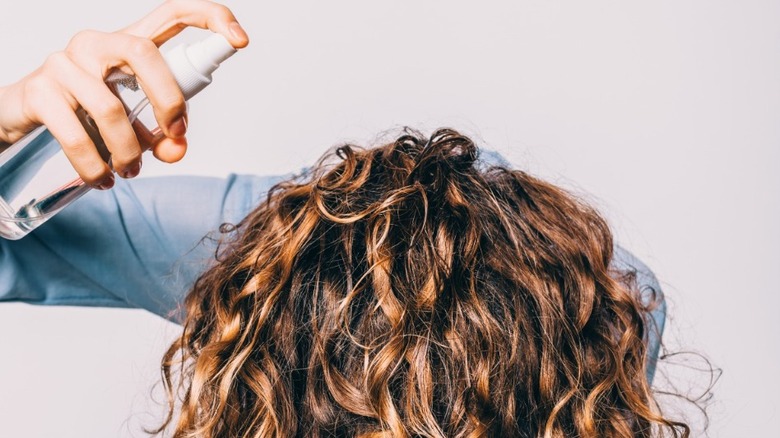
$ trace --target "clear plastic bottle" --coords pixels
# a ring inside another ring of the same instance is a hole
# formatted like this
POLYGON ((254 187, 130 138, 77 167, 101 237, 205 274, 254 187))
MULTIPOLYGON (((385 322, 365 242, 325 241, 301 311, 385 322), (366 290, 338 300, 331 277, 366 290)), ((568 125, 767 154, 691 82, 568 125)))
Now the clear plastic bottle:
MULTIPOLYGON (((40 126, 0 153, 0 236, 12 240, 20 239, 88 191, 90 187, 81 180, 62 150, 60 145, 45 126, 40 126)), ((220 63, 237 51, 222 35, 215 34, 191 45, 180 45, 163 55, 186 100, 199 92, 211 82, 211 75, 218 67, 220 63)), ((107 78, 106 83, 122 102, 141 145, 152 145, 159 141, 163 135, 156 121, 151 105, 134 77, 117 71, 107 78)), ((93 120, 83 109, 79 109, 76 113, 103 159, 110 165, 110 154, 93 120)))

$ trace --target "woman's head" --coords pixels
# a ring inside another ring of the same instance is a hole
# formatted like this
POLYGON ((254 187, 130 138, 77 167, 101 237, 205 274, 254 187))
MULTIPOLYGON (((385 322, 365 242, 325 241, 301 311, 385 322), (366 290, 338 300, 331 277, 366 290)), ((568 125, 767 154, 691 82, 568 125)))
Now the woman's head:
POLYGON ((371 150, 342 145, 301 177, 274 185, 264 202, 229 233, 235 234, 218 254, 218 263, 200 278, 186 300, 187 318, 183 335, 171 348, 163 362, 167 387, 174 393, 173 363, 182 362, 179 382, 184 393, 176 428, 179 436, 410 436, 629 437, 687 430, 658 414, 646 376, 646 316, 648 310, 631 278, 610 270, 614 242, 606 222, 592 209, 559 188, 518 170, 484 165, 472 140, 445 128, 426 138, 410 131, 391 143, 371 150))

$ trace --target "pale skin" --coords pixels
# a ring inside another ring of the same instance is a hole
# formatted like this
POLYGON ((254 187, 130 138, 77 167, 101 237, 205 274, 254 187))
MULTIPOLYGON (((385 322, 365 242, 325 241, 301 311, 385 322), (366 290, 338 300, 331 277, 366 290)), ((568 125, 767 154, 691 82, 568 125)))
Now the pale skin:
POLYGON ((223 5, 204 0, 169 0, 138 21, 116 32, 83 31, 76 34, 63 50, 49 55, 40 67, 14 84, 0 87, 0 150, 18 140, 37 126, 45 125, 59 142, 71 163, 82 179, 93 188, 108 189, 114 185, 115 177, 76 116, 76 111, 80 106, 94 119, 111 154, 111 162, 117 175, 124 178, 133 178, 140 173, 143 150, 149 146, 139 144, 121 103, 103 82, 114 68, 135 75, 153 106, 156 119, 166 138, 151 146, 154 156, 161 161, 172 163, 181 160, 186 152, 187 113, 184 99, 158 48, 162 44, 190 25, 224 35, 235 48, 244 48, 249 42, 247 35, 230 10, 223 5))

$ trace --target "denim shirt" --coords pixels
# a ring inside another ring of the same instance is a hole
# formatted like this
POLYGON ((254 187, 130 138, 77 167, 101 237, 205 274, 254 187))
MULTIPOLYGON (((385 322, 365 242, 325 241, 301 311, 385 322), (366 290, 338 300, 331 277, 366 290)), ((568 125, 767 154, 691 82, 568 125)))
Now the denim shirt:
MULTIPOLYGON (((198 177, 159 177, 127 181, 119 179, 112 190, 90 192, 21 240, 15 241, 0 240, 0 301, 48 305, 90 306, 140 308, 181 324, 184 316, 181 306, 184 297, 195 281, 214 261, 215 239, 203 238, 214 233, 222 223, 236 223, 259 204, 270 186, 292 175, 266 176, 232 175, 226 178, 198 177)), ((628 252, 616 246, 614 268, 635 271, 642 293, 661 295, 661 290, 653 272, 628 252)), ((665 318, 665 307, 662 301, 648 321, 648 378, 652 380, 665 318)))

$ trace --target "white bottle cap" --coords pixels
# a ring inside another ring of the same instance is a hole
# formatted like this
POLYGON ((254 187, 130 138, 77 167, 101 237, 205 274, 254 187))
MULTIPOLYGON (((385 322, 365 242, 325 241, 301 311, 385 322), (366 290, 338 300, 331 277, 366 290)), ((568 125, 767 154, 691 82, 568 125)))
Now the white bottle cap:
POLYGON ((212 79, 211 75, 219 67, 220 63, 236 53, 236 49, 230 44, 224 36, 216 33, 200 41, 189 45, 181 44, 163 55, 186 100, 189 99, 210 84, 212 79))

